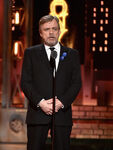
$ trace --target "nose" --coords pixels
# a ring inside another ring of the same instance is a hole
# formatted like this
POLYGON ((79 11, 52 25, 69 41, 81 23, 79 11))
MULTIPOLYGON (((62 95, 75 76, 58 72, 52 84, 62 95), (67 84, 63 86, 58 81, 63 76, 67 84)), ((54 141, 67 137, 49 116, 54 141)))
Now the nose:
POLYGON ((53 33, 53 29, 51 29, 50 28, 49 33, 53 33))

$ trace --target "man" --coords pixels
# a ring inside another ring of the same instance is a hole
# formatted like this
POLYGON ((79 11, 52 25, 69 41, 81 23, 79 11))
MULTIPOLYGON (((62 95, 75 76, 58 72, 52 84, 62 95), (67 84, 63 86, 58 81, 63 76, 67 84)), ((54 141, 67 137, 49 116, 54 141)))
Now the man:
POLYGON ((39 29, 40 35, 43 41, 43 44, 37 45, 26 49, 24 56, 22 71, 21 82, 21 86, 23 91, 29 102, 28 104, 28 108, 26 121, 27 125, 27 135, 28 139, 27 148, 29 150, 44 150, 45 142, 48 134, 48 130, 52 128, 51 123, 52 125, 53 101, 52 93, 53 77, 53 73, 56 78, 56 84, 55 90, 56 88, 55 103, 55 137, 54 150, 69 150, 70 138, 71 131, 72 127, 72 117, 71 104, 75 99, 80 89, 81 85, 81 80, 80 67, 78 51, 73 49, 62 46, 58 41, 60 33, 60 27, 58 18, 54 16, 48 15, 41 18, 39 22, 39 29), (54 49, 57 53, 57 58, 55 59, 56 67, 56 76, 52 71, 50 63, 51 47, 54 47, 54 49))

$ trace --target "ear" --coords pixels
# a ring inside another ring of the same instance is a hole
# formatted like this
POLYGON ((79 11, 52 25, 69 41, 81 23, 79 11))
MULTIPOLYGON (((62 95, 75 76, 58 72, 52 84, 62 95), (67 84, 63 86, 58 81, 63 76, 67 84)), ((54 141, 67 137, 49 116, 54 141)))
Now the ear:
POLYGON ((39 35, 40 33, 40 37, 42 37, 42 34, 40 30, 39 35))

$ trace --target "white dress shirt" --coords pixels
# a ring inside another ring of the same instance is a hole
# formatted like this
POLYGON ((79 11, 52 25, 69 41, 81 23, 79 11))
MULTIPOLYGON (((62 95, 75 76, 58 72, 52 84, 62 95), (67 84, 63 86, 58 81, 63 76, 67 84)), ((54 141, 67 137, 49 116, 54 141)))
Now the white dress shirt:
MULTIPOLYGON (((55 63, 56 63, 56 72, 58 68, 59 60, 60 60, 60 45, 59 42, 55 46, 51 46, 55 48, 54 50, 57 52, 57 58, 55 59, 55 63)), ((45 50, 46 50, 47 56, 49 61, 50 61, 51 50, 50 50, 50 46, 44 45, 45 46, 45 50)), ((39 104, 40 102, 46 99, 43 99, 38 103, 37 107, 39 107, 39 104)), ((64 105, 61 107, 64 108, 64 105)), ((55 73, 55 72, 54 73, 55 73)), ((55 74, 54 74, 55 75, 55 74)))
MULTIPOLYGON (((60 57, 60 46, 59 41, 55 46, 51 46, 55 48, 54 50, 57 52, 57 58, 55 59, 56 67, 56 71, 57 71, 60 57)), ((48 58, 49 62, 50 61, 50 57, 51 53, 50 46, 45 45, 44 44, 45 48, 48 58)))

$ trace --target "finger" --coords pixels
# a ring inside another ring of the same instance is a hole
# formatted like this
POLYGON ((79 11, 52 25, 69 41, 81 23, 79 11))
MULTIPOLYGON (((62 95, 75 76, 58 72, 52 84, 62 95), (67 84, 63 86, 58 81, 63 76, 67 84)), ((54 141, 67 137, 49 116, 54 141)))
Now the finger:
POLYGON ((54 101, 51 99, 50 99, 46 101, 48 102, 46 103, 50 104, 54 101))
POLYGON ((58 108, 55 108, 55 112, 58 112, 58 108))
POLYGON ((52 112, 49 112, 48 115, 52 115, 52 112))

